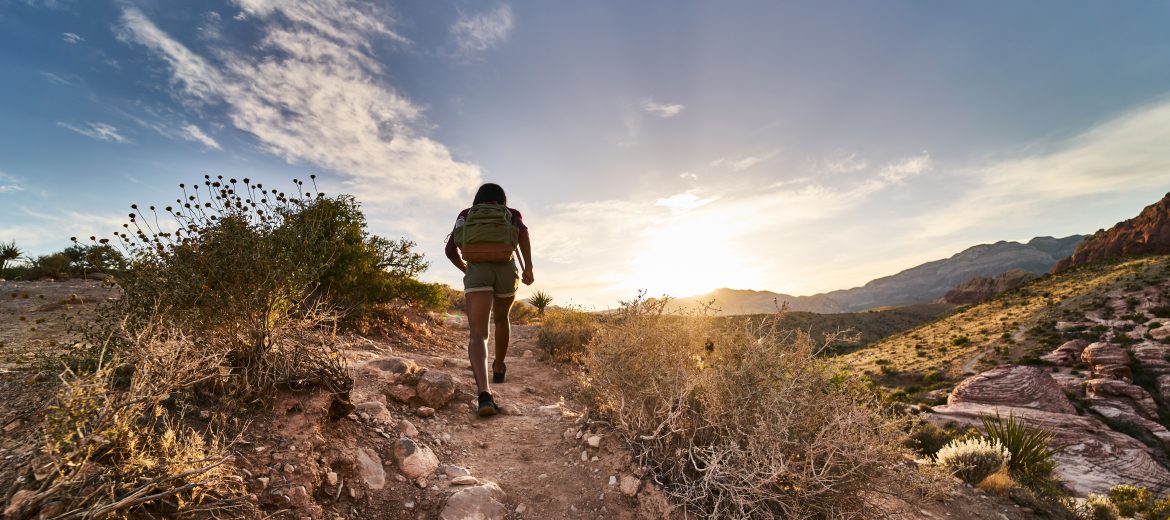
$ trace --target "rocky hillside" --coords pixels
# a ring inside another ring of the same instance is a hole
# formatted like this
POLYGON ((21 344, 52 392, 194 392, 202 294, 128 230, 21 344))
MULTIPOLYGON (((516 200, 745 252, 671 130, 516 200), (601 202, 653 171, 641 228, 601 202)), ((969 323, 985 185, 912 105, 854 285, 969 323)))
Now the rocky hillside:
POLYGON ((1113 485, 1128 482, 1162 490, 1170 484, 1170 333, 1170 256, 1158 256, 1126 261, 1101 262, 1034 280, 935 322, 890 337, 870 347, 842 357, 845 362, 884 385, 897 400, 918 404, 933 420, 979 426, 979 417, 999 411, 1053 431, 1058 443, 1068 447, 1058 455, 1057 475, 1077 493, 1101 493, 1113 485))
POLYGON ((726 314, 755 314, 775 312, 777 303, 788 301, 790 310, 823 313, 846 313, 884 307, 926 303, 940 299, 948 292, 960 284, 976 277, 992 277, 1017 269, 1028 273, 1045 274, 1061 259, 1070 255, 1084 236, 1074 235, 1065 238, 1037 237, 1024 244, 1006 241, 973 246, 949 258, 926 263, 887 277, 878 278, 860 287, 808 296, 795 296, 765 291, 722 289, 703 295, 679 299, 679 306, 688 306, 711 301, 726 314))
POLYGON ((1058 272, 1073 266, 1081 265, 1098 260, 1149 254, 1170 254, 1170 193, 1161 200, 1145 208, 1137 217, 1120 222, 1108 230, 1100 230, 1079 244, 1070 257, 1056 264, 1053 271, 1058 272))
POLYGON ((1036 274, 1016 269, 991 277, 975 277, 960 284, 955 288, 947 292, 939 302, 957 305, 966 305, 981 302, 996 294, 1016 287, 1037 277, 1036 274))

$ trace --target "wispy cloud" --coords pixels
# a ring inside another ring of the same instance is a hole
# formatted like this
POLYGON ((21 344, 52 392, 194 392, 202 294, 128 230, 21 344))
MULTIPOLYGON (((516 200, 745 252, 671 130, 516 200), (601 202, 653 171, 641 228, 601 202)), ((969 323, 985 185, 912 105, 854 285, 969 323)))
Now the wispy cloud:
POLYGON ((719 197, 711 197, 703 198, 695 191, 693 190, 667 197, 657 199, 654 204, 657 206, 661 206, 669 208, 673 210, 692 210, 706 205, 716 201, 719 197))
POLYGON ((676 116, 684 111, 685 106, 681 104, 663 103, 659 103, 651 98, 644 98, 641 103, 641 108, 646 112, 661 118, 670 118, 676 116))
POLYGON ((63 41, 70 44, 77 44, 85 40, 84 38, 79 35, 75 33, 69 32, 64 32, 63 35, 63 41))
POLYGON ((856 152, 846 153, 825 161, 823 168, 826 172, 836 174, 858 172, 866 169, 869 165, 868 161, 860 157, 856 152))
POLYGON ((293 164, 307 163, 342 174, 347 189, 372 202, 424 201, 446 207, 462 202, 478 182, 481 174, 476 166, 454 160, 446 146, 424 135, 428 128, 421 108, 381 81, 382 67, 373 55, 373 38, 385 38, 396 43, 407 41, 387 26, 388 15, 368 4, 338 0, 326 2, 271 2, 264 0, 236 0, 249 21, 255 24, 261 36, 257 45, 241 51, 221 43, 213 48, 214 61, 197 54, 162 30, 139 9, 125 6, 119 31, 122 40, 143 46, 168 63, 177 97, 193 104, 223 104, 232 125, 255 136, 263 149, 293 164))
POLYGON ((0 170, 0 194, 24 191, 23 186, 19 184, 16 178, 6 174, 0 170))
POLYGON ((51 83, 68 86, 76 86, 76 83, 60 75, 50 72, 44 71, 40 71, 41 76, 51 83))
POLYGON ((752 155, 735 158, 721 158, 710 162, 708 166, 717 167, 727 167, 734 171, 746 171, 775 157, 780 152, 777 150, 772 150, 761 154, 752 155))
POLYGON ((918 156, 910 157, 889 165, 880 171, 880 177, 886 181, 893 183, 903 182, 906 178, 922 174, 932 167, 932 162, 928 153, 924 153, 918 156))
POLYGON ((68 129, 84 136, 100 140, 118 143, 128 143, 131 141, 122 135, 117 128, 112 125, 100 122, 86 122, 80 126, 64 122, 57 122, 58 126, 68 129))
POLYGON ((1151 202, 1170 190, 1170 149, 1165 144, 1170 141, 1170 100, 1142 107, 1098 125, 1044 152, 1035 152, 1002 159, 966 169, 959 173, 972 186, 944 209, 920 223, 922 237, 935 237, 954 233, 991 222, 1000 223, 1042 218, 1055 205, 1072 201, 1093 201, 1112 195, 1145 193, 1151 202))
POLYGON ((512 9, 508 4, 502 4, 494 9, 485 12, 469 15, 461 12, 451 28, 451 33, 460 54, 466 57, 477 54, 497 46, 506 41, 514 25, 512 9))
POLYGON ((217 150, 222 150, 222 148, 218 142, 198 127, 198 126, 191 124, 187 124, 181 128, 182 133, 181 135, 187 140, 200 143, 209 148, 213 148, 217 150))

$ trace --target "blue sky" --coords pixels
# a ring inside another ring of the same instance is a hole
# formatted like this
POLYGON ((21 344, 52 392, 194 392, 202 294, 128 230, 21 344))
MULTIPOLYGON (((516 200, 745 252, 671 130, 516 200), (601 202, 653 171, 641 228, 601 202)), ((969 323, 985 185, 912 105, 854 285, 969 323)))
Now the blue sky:
POLYGON ((639 290, 686 295, 724 286, 805 294, 853 286, 982 242, 1091 232, 1133 215, 1170 189, 1170 2, 1077 2, 396 2, 235 0, 227 2, 0 0, 0 240, 15 240, 32 254, 64 248, 70 235, 107 234, 119 228, 129 204, 173 201, 179 184, 211 174, 259 179, 271 186, 317 173, 325 191, 356 194, 378 234, 415 239, 434 264, 426 278, 459 285, 458 273, 441 256, 442 239, 479 182, 499 182, 532 226, 539 289, 582 305, 606 306, 639 290))

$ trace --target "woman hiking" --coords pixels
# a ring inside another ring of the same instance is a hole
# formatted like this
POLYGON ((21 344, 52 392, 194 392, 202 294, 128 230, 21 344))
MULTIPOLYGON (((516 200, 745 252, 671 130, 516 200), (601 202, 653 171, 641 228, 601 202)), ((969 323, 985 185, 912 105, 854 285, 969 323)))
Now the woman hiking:
POLYGON ((486 357, 489 313, 495 317, 495 357, 492 366, 492 383, 503 383, 506 375, 505 357, 507 353, 510 333, 509 313, 521 280, 527 285, 533 284, 532 258, 528 230, 519 211, 506 207, 506 194, 498 184, 487 183, 478 188, 471 207, 461 211, 445 246, 446 257, 464 274, 465 310, 470 328, 468 353, 478 390, 478 415, 484 417, 497 414, 500 410, 493 398, 487 377, 486 357), (523 273, 516 268, 514 251, 518 248, 522 256, 523 273))

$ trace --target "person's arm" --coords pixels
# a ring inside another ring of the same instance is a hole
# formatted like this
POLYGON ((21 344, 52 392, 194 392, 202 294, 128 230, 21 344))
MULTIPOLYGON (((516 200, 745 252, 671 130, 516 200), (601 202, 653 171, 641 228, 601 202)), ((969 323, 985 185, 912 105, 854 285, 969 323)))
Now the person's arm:
POLYGON ((466 273, 467 267, 462 259, 454 242, 454 233, 448 236, 448 240, 445 247, 445 254, 452 264, 462 272, 466 273))
POLYGON ((520 251, 524 261, 524 270, 522 276, 523 283, 530 286, 534 281, 531 248, 528 230, 525 228, 520 232, 519 241, 520 251))

